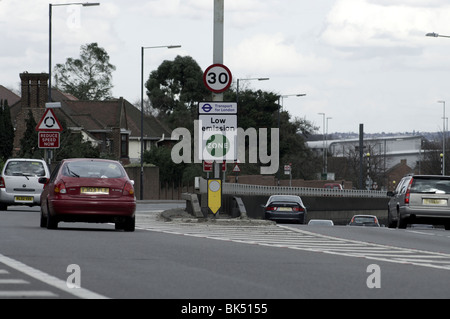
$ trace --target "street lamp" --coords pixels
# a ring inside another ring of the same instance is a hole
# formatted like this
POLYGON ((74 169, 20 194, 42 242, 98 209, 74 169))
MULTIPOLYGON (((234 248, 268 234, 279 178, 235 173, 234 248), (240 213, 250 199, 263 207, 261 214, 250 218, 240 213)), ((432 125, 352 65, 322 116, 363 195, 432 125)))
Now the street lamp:
POLYGON ((445 35, 441 35, 437 33, 433 33, 435 32, 431 33, 427 33, 426 36, 429 37, 441 37, 450 38, 450 36, 445 35))
POLYGON ((157 46, 145 47, 141 47, 141 142, 140 167, 140 200, 143 200, 143 196, 144 188, 143 184, 144 168, 143 166, 144 164, 143 158, 144 154, 144 96, 144 51, 147 49, 153 49, 164 48, 171 49, 180 48, 182 45, 168 45, 164 46, 157 46))
POLYGON ((99 3, 91 3, 87 2, 85 3, 71 3, 57 4, 53 4, 49 3, 49 76, 48 97, 48 102, 52 102, 51 94, 52 84, 52 31, 52 7, 63 6, 69 6, 76 5, 85 7, 98 6, 101 4, 99 3))
POLYGON ((443 177, 445 175, 445 171, 446 147, 446 125, 445 106, 445 101, 438 101, 438 103, 442 103, 443 105, 443 144, 442 169, 442 173, 443 177))
POLYGON ((240 81, 267 81, 271 79, 269 78, 247 78, 245 79, 237 79, 237 86, 236 97, 236 101, 239 105, 239 85, 240 81))
POLYGON ((326 118, 326 114, 324 113, 318 113, 319 116, 320 114, 323 118, 323 174, 322 179, 326 172, 326 162, 325 164, 326 158, 326 147, 325 142, 326 118))
MULTIPOLYGON (((284 95, 280 95, 278 99, 278 129, 280 132, 280 110, 282 105, 284 105, 284 98, 293 97, 303 97, 307 95, 305 94, 301 93, 303 94, 294 94, 284 95)), ((278 187, 280 184, 280 169, 278 169, 277 175, 278 183, 278 187)), ((281 134, 280 135, 281 137, 281 134)))

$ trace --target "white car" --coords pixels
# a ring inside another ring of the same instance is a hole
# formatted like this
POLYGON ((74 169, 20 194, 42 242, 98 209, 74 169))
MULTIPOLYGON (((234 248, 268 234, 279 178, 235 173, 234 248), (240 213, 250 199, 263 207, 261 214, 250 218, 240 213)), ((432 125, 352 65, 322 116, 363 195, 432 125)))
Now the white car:
POLYGON ((7 207, 17 205, 36 206, 40 206, 40 197, 43 190, 43 185, 38 182, 39 178, 44 177, 50 178, 50 173, 47 165, 44 160, 32 159, 8 159, 4 166, 0 178, 0 210, 7 210, 7 207))

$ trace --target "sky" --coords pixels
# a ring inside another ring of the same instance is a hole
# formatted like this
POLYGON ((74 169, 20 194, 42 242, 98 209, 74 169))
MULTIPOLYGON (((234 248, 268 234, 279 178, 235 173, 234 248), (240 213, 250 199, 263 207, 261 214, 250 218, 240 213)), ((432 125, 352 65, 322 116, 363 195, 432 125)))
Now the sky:
MULTIPOLYGON (((268 81, 242 81, 242 85, 283 95, 307 94, 303 97, 290 97, 283 99, 283 107, 294 117, 305 118, 323 130, 323 112, 328 120, 328 132, 358 132, 360 124, 364 124, 366 133, 427 132, 443 131, 443 101, 450 103, 450 38, 424 36, 430 32, 450 36, 450 1, 443 0, 225 0, 225 22, 224 64, 231 70, 234 79, 266 77, 268 81)), ((92 7, 68 6, 53 7, 52 64, 65 62, 68 57, 78 58, 81 45, 96 42, 108 52, 111 62, 117 69, 113 73, 113 95, 134 103, 140 100, 140 73, 141 63, 140 48, 149 46, 182 45, 177 49, 149 49, 145 51, 145 79, 165 60, 173 60, 177 55, 193 57, 204 71, 213 63, 213 18, 214 0, 93 0, 101 5, 92 7)), ((48 72, 48 36, 49 0, 0 0, 0 84, 17 91, 20 87, 19 73, 26 71, 31 73, 48 72)), ((56 0, 52 4, 70 3, 72 1, 56 0)))

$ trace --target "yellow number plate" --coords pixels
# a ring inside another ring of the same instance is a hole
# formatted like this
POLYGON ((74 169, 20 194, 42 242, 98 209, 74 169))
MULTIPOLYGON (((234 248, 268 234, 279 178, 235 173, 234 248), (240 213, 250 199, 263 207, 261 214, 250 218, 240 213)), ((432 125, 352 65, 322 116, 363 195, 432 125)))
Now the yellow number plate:
POLYGON ((423 199, 423 204, 426 205, 447 205, 448 201, 445 199, 423 199))
POLYGON ((89 187, 82 187, 80 188, 80 192, 81 194, 94 195, 108 195, 109 193, 109 188, 105 188, 89 187))
POLYGON ((23 196, 15 196, 15 202, 19 202, 26 203, 33 202, 34 198, 33 197, 23 196))
POLYGON ((287 212, 288 211, 292 211, 292 208, 288 207, 280 207, 279 206, 278 211, 286 211, 287 212))

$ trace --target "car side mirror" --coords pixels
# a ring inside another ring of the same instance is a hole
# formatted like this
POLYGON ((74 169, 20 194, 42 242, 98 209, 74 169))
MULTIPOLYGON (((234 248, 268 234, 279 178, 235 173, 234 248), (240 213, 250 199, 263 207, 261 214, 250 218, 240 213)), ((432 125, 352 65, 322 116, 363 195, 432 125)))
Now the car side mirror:
POLYGON ((38 181, 40 184, 44 184, 44 185, 48 183, 49 179, 45 177, 42 177, 38 179, 38 181))

